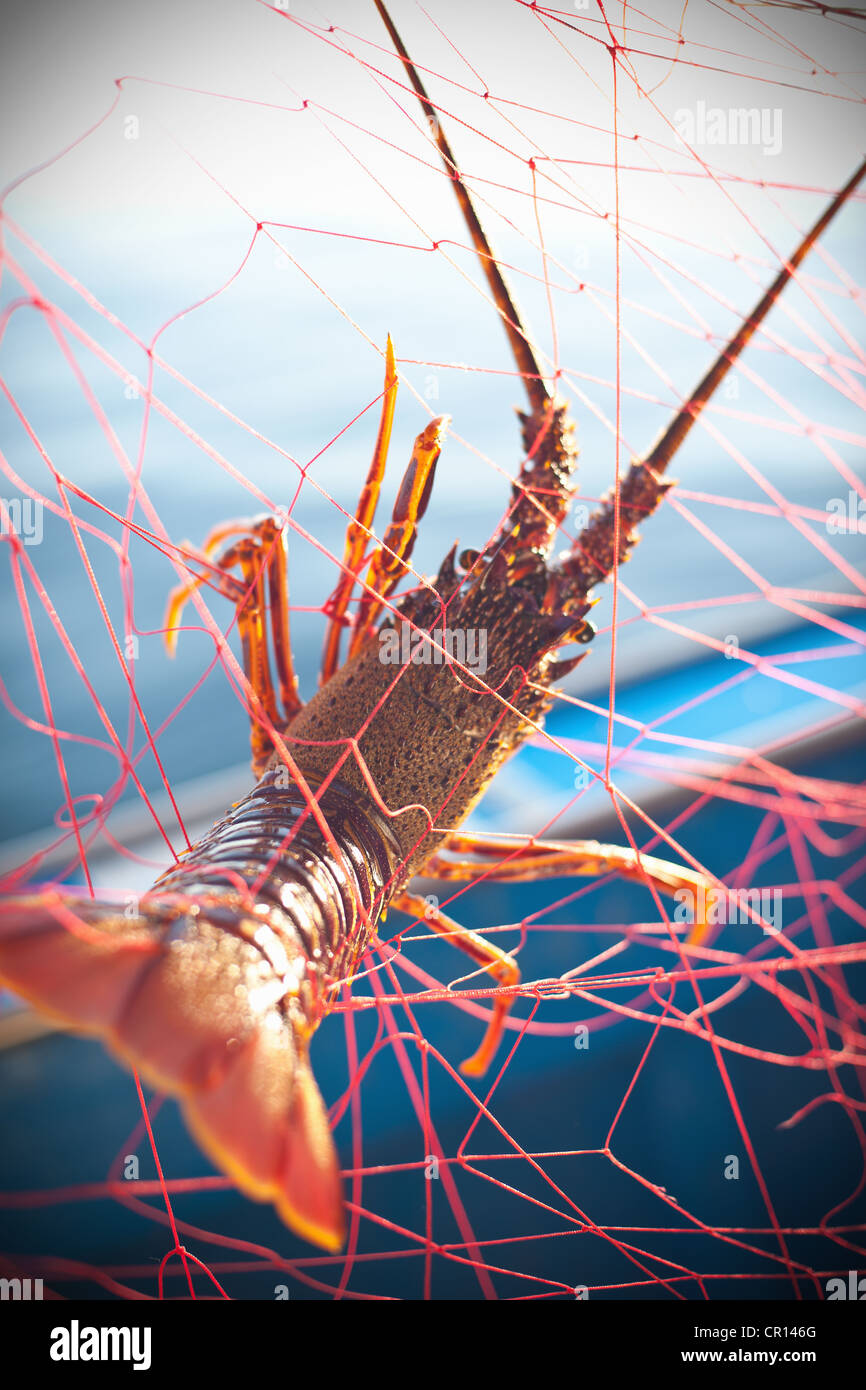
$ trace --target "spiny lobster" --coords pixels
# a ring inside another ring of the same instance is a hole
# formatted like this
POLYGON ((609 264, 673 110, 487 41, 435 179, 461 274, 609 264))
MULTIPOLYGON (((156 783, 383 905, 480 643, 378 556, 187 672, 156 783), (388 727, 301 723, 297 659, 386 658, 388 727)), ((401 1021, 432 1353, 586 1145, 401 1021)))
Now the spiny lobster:
MULTIPOLYGON (((186 1119, 201 1146, 247 1195, 272 1202, 291 1229, 328 1250, 338 1250, 345 1237, 339 1164, 324 1104, 309 1063, 309 1039, 375 939, 377 923, 390 906, 420 917, 467 952, 498 983, 487 1033, 463 1071, 480 1076, 496 1050, 520 976, 513 958, 428 905, 408 887, 414 876, 465 881, 479 872, 501 881, 616 870, 668 894, 706 881, 695 869, 592 841, 531 842, 515 851, 458 829, 501 766, 539 726, 559 681, 582 657, 558 657, 563 645, 590 641, 592 590, 628 558, 639 522, 651 514, 672 485, 664 471, 700 412, 816 239, 859 182, 864 165, 835 197, 646 458, 636 460, 566 554, 554 559, 552 547, 572 501, 576 450, 566 404, 549 388, 438 119, 432 129, 527 391, 530 409, 521 416, 524 456, 504 521, 483 551, 447 554, 435 579, 390 599, 407 571, 419 522, 428 504, 447 419, 435 419, 420 433, 387 530, 361 577, 388 450, 398 379, 389 338, 379 432, 365 487, 348 531, 341 577, 331 600, 319 691, 302 705, 290 653, 285 523, 270 516, 248 528, 232 523, 213 532, 198 558, 237 607, 245 670, 251 688, 253 789, 152 886, 131 917, 111 904, 50 887, 6 898, 0 905, 0 979, 62 1023, 100 1036, 117 1056, 182 1102, 186 1119), (484 680, 442 648, 447 629, 485 632, 489 662, 484 680), (393 667, 382 659, 382 640, 405 623, 419 645, 438 656, 393 667), (340 665, 341 634, 351 626, 348 659, 340 665), (354 619, 347 617, 357 584, 362 590, 354 619), (270 671, 269 630, 279 698, 270 671)), ((381 0, 376 4, 426 115, 436 111, 381 0)), ((171 596, 166 626, 173 642, 180 611, 204 573, 171 596)))

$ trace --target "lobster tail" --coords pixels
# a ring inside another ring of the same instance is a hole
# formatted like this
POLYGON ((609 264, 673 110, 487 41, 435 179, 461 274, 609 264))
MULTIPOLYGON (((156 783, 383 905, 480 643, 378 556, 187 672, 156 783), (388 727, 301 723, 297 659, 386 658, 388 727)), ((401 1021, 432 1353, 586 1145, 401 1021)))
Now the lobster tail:
POLYGON ((203 1149, 250 1197, 273 1203, 283 1221, 299 1235, 327 1250, 337 1252, 344 1242, 345 1228, 342 1189, 338 1159, 321 1093, 313 1075, 305 1049, 300 1049, 285 1025, 272 1014, 238 1050, 218 1084, 188 1096, 184 1108, 188 1126, 203 1149))
POLYGON ((310 1029, 303 1002, 304 960, 289 938, 278 939, 270 924, 238 902, 149 897, 126 911, 59 893, 0 901, 0 980, 63 1025, 97 1035, 124 1062, 138 1070, 147 1081, 179 1099, 188 1124, 198 1143, 249 1197, 274 1203, 284 1221, 303 1237, 331 1251, 343 1245, 344 1219, 339 1166, 323 1100, 311 1072, 306 1045, 310 1029))

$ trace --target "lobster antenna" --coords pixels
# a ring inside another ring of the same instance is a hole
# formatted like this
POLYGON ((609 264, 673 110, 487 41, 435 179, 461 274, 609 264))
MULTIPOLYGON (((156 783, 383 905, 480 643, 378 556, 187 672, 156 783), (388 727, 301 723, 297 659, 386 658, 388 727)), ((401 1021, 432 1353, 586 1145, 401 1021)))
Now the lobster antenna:
POLYGON ((677 412, 654 446, 644 458, 634 460, 619 487, 620 525, 616 523, 617 498, 609 496, 593 514, 571 551, 562 562, 561 573, 567 582, 572 604, 612 574, 617 560, 625 561, 638 538, 635 527, 655 510, 672 483, 663 477, 664 472, 706 404, 815 242, 854 190, 866 171, 866 159, 833 199, 781 269, 773 283, 724 348, 688 400, 677 412), (618 549, 613 543, 618 533, 618 549))
POLYGON ((772 284, 734 334, 686 402, 681 406, 642 463, 658 474, 663 472, 682 444, 702 410, 736 361, 771 308, 814 244, 866 174, 865 160, 833 199, 782 267, 772 284))
POLYGON ((375 0, 376 6, 425 113, 434 115, 432 131, 445 169, 452 181, 461 210, 493 297, 504 324, 518 369, 521 373, 532 409, 541 412, 551 399, 551 394, 545 386, 538 361, 512 294, 493 253, 431 100, 382 0, 375 0))

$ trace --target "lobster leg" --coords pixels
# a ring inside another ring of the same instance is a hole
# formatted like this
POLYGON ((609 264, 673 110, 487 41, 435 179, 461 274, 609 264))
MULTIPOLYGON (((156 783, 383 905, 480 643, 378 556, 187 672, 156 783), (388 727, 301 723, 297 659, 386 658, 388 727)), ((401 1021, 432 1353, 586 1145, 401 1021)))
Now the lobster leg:
POLYGON ((442 448, 442 437, 451 417, 435 417, 416 438, 411 461, 403 479, 383 542, 372 557, 349 654, 353 656, 359 650, 370 627, 381 611, 383 603, 406 572, 417 535, 417 523, 424 515, 430 498, 436 466, 442 448))
POLYGON ((329 605, 330 620, 326 636, 319 685, 325 685, 338 668, 340 641, 346 613, 362 561, 381 490, 392 429, 398 382, 392 340, 387 336, 385 378, 380 423, 373 456, 355 514, 347 527, 342 574, 329 605))
MULTIPOLYGON (((489 974, 500 986, 512 988, 520 983, 519 968, 511 956, 486 940, 483 936, 462 926, 428 903, 424 898, 408 893, 400 893, 392 902, 393 907, 428 923, 434 931, 446 938, 466 953, 489 974)), ((478 1050, 461 1064, 460 1070, 466 1075, 482 1076, 489 1066, 502 1038, 506 1017, 512 1004, 512 995, 498 993, 494 999, 491 1019, 478 1050)))
POLYGON ((482 875, 489 881, 527 882, 547 877, 563 877, 573 875, 596 875, 613 871, 632 881, 650 884, 668 896, 687 893, 696 910, 688 939, 689 944, 699 945, 707 933, 706 904, 712 900, 712 882, 704 875, 689 868, 620 846, 606 845, 588 839, 515 847, 494 842, 473 834, 453 833, 445 842, 446 853, 478 856, 475 860, 445 858, 440 853, 424 868, 425 875, 443 880, 466 881, 482 875))
MULTIPOLYGON (((669 896, 687 892, 695 913, 687 941, 698 946, 707 932, 707 904, 712 901, 710 880, 695 870, 626 848, 581 840, 513 848, 472 834, 454 833, 447 837, 443 850, 424 867, 425 876, 446 881, 470 881, 482 875, 489 881, 527 882, 543 878, 576 875, 598 875, 612 870, 633 881, 651 884, 669 896), (475 855, 476 859, 449 859, 444 854, 475 855)), ((520 969, 512 957, 477 933, 460 925, 422 897, 404 892, 395 897, 391 906, 429 924, 433 930, 453 943, 509 991, 520 983, 520 969)), ((499 1046, 513 998, 512 993, 498 993, 494 998, 492 1015, 479 1049, 459 1068, 465 1075, 480 1076, 487 1070, 499 1046)))
MULTIPOLYGON (((268 720, 273 726, 284 726, 302 707, 291 654, 288 599, 288 573, 285 534, 272 516, 253 521, 235 521, 222 524, 209 534, 201 556, 206 564, 215 557, 218 590, 236 604, 238 629, 241 639, 245 673, 268 720), (279 708, 272 678, 268 649, 268 612, 282 713, 279 708), (234 534, 240 538, 217 555, 220 545, 234 534), (241 569, 242 582, 229 572, 235 565, 241 569)), ((180 615, 192 591, 211 580, 203 574, 171 591, 166 612, 166 648, 173 655, 180 615)), ((252 769, 258 776, 264 769, 274 749, 267 731, 254 716, 251 720, 252 769)))

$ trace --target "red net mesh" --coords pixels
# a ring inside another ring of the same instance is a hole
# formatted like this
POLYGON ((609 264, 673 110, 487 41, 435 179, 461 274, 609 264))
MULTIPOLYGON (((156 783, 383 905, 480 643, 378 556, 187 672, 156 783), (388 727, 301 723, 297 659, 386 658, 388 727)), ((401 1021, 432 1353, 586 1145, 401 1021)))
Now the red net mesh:
MULTIPOLYGON (((341 1255, 312 1253, 205 1167, 160 1100, 122 1081, 142 1120, 118 1119, 104 1148, 82 1135, 78 1161, 59 1149, 38 1189, 23 1180, 4 1194, 12 1264, 77 1295, 273 1297, 273 1288, 348 1297, 815 1297, 863 1256, 863 788, 857 780, 863 634, 862 354, 856 193, 712 402, 671 470, 680 480, 598 606, 592 656, 564 686, 546 726, 492 787, 475 824, 510 845, 589 834, 700 867, 725 889, 710 936, 692 949, 671 905, 613 877, 509 886, 423 884, 447 912, 515 953, 524 979, 491 1075, 471 1085, 456 1068, 478 1040, 496 989, 417 922, 394 916, 313 1045, 344 1161, 351 1234, 341 1255), (119 1251, 99 1233, 106 1211, 123 1212, 119 1251), (68 1218, 58 1253, 43 1212, 68 1218), (130 1154, 141 1159, 135 1190, 123 1173, 130 1154)), ((425 121, 375 14, 335 2, 328 16, 301 4, 207 13, 208 53, 190 12, 175 40, 159 9, 140 60, 119 20, 50 113, 69 103, 62 132, 34 120, 24 145, 35 166, 8 186, 4 204, 2 348, 5 659, 0 693, 11 774, 1 794, 9 838, 26 829, 4 886, 51 879, 134 897, 231 800, 231 777, 200 780, 245 759, 247 694, 230 607, 205 587, 187 612, 174 667, 160 648, 165 593, 200 568, 189 547, 225 516, 275 511, 289 526, 293 636, 304 694, 312 694, 327 602, 374 438, 386 332, 394 336, 401 381, 387 504, 418 429, 442 410, 454 419, 411 571, 429 576, 454 538, 481 547, 504 514, 518 459, 513 410, 521 389, 425 121)), ((558 390, 571 399, 582 437, 578 497, 561 545, 578 535, 594 503, 663 426, 860 157, 854 120, 862 94, 860 20, 825 6, 514 6, 399 9, 396 15, 558 390)), ((50 1147, 50 1067, 36 1076, 34 1135, 50 1147)), ((81 1087, 94 1053, 81 1044, 81 1087)))

